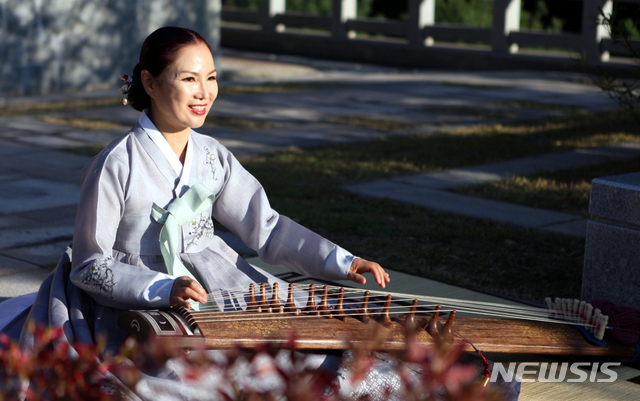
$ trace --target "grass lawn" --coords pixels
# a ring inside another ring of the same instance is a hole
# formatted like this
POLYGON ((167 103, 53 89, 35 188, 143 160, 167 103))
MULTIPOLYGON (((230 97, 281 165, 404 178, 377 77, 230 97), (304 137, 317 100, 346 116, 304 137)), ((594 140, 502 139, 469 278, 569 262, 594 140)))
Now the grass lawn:
MULTIPOLYGON (((387 138, 367 142, 289 150, 267 155, 244 158, 242 162, 264 185, 275 209, 363 257, 378 261, 386 267, 484 291, 539 302, 546 296, 579 297, 584 251, 584 239, 522 228, 436 212, 392 201, 359 197, 339 188, 343 184, 521 157, 543 153, 640 139, 633 121, 621 113, 580 114, 512 124, 470 127, 446 133, 387 138)), ((515 193, 505 195, 505 201, 514 201, 515 193)))
POLYGON ((640 159, 635 158, 623 161, 617 161, 604 164, 554 172, 546 172, 528 175, 520 175, 493 183, 459 188, 454 192, 491 199, 511 202, 533 207, 558 211, 588 217, 589 200, 591 189, 591 181, 595 178, 636 172, 640 172, 640 159))
POLYGON ((546 296, 579 297, 584 248, 583 239, 431 211, 397 202, 356 196, 339 188, 346 180, 329 166, 323 166, 312 150, 292 150, 267 157, 243 159, 243 163, 263 184, 275 209, 350 250, 360 256, 377 261, 386 267, 450 283, 528 300, 541 301, 546 296))

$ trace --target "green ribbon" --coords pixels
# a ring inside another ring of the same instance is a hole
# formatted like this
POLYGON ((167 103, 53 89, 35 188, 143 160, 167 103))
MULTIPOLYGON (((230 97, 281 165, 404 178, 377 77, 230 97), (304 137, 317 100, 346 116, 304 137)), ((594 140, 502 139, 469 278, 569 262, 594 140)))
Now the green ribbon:
MULTIPOLYGON (((163 225, 159 238, 161 251, 167 270, 168 274, 179 277, 184 276, 190 277, 197 281, 193 275, 182 262, 178 254, 178 247, 180 243, 180 227, 194 219, 212 206, 215 196, 211 191, 202 184, 198 183, 187 190, 181 197, 177 198, 168 206, 166 210, 154 203, 151 212, 151 217, 157 222, 163 225)), ((192 308, 198 310, 198 302, 192 302, 192 308)))

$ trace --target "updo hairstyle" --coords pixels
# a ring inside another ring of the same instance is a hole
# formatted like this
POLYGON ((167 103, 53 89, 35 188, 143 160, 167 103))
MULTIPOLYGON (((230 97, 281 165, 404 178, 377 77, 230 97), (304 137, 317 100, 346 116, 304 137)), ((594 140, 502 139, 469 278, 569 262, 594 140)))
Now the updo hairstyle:
POLYGON ((134 67, 132 79, 132 83, 130 91, 126 94, 127 104, 131 105, 135 110, 141 111, 151 106, 151 98, 146 92, 141 80, 141 71, 146 70, 154 77, 158 77, 167 67, 173 63, 179 50, 188 45, 203 43, 211 50, 210 46, 202 36, 193 30, 185 28, 168 26, 157 29, 146 38, 142 46, 140 54, 139 63, 134 67))

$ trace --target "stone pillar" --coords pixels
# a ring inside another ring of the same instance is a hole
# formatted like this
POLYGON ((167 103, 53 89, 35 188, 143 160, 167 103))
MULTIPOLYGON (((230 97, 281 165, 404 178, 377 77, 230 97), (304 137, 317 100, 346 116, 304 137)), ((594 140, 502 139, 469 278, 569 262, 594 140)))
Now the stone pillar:
POLYGON ((431 26, 435 24, 435 0, 409 0, 408 11, 409 15, 408 28, 408 39, 410 44, 415 45, 421 45, 432 46, 434 42, 434 38, 429 36, 424 39, 422 32, 423 28, 427 26, 431 26))
POLYGON ((286 8, 286 0, 262 0, 261 9, 260 9, 262 25, 262 30, 269 32, 280 32, 284 31, 285 27, 283 24, 276 25, 273 17, 277 14, 281 14, 285 12, 286 8))
POLYGON ((332 25, 332 34, 334 38, 344 39, 347 38, 355 38, 356 33, 352 31, 348 31, 346 25, 347 20, 357 18, 357 0, 332 0, 332 16, 333 20, 332 25))
POLYGON ((162 27, 166 22, 169 16, 169 14, 172 10, 167 5, 164 1, 154 1, 147 3, 148 10, 145 10, 149 13, 146 15, 147 23, 146 32, 143 32, 143 38, 149 34, 162 27))
POLYGON ((221 42, 220 30, 221 22, 222 0, 203 0, 201 11, 198 14, 198 18, 196 22, 197 30, 207 41, 211 48, 217 70, 221 72, 221 66, 222 58, 220 50, 220 40, 221 42))
POLYGON ((640 247, 640 172, 596 179, 592 180, 592 189, 589 209, 592 219, 588 222, 582 283, 582 299, 589 302, 598 299, 606 299, 616 304, 640 309, 640 247))
POLYGON ((582 31, 583 50, 587 61, 591 62, 608 61, 610 56, 609 51, 601 51, 601 40, 610 37, 608 28, 602 24, 603 14, 609 16, 613 10, 613 0, 583 0, 582 31))
POLYGON ((499 54, 518 53, 518 47, 517 43, 510 43, 509 34, 514 31, 519 31, 520 27, 520 22, 521 0, 494 0, 493 13, 492 46, 492 51, 499 54))

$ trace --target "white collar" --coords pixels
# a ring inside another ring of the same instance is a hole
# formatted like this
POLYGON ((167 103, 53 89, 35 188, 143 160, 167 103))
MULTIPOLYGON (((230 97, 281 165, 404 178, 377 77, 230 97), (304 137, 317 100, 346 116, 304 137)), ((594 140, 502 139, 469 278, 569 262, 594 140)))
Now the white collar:
POLYGON ((156 144, 172 167, 176 174, 181 180, 183 185, 188 185, 189 177, 192 163, 193 147, 190 134, 187 145, 184 166, 180 161, 178 157, 173 150, 164 136, 159 131, 147 115, 149 109, 144 109, 141 114, 138 122, 148 135, 152 141, 156 144))

